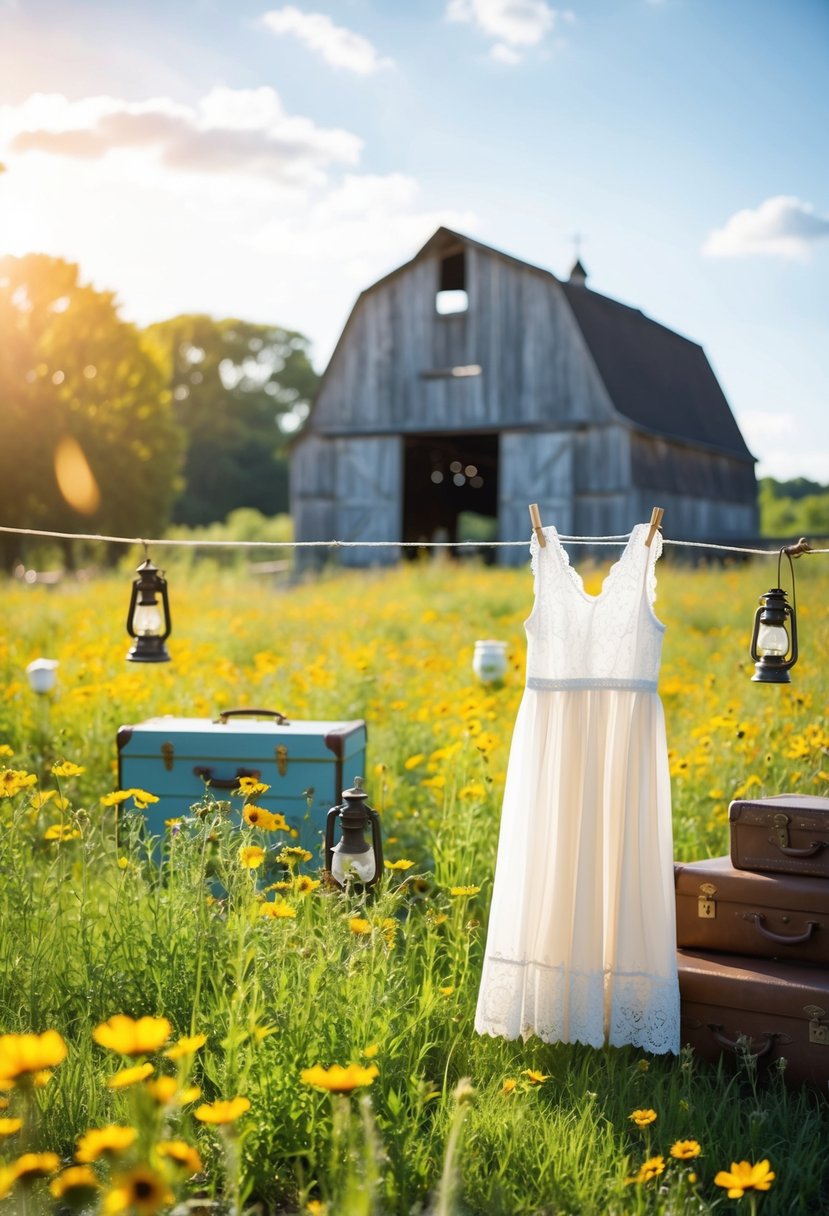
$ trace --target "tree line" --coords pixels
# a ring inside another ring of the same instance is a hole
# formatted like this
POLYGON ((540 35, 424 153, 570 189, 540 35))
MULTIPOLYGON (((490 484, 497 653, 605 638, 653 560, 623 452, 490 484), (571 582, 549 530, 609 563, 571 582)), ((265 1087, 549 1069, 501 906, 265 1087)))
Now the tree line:
MULTIPOLYGON (((61 259, 34 254, 0 258, 0 523, 10 527, 121 536, 160 536, 169 524, 201 525, 223 519, 234 509, 248 506, 271 516, 288 510, 287 441, 304 417, 318 381, 310 360, 310 344, 303 335, 277 326, 199 315, 177 316, 142 329, 121 318, 114 295, 82 282, 78 266, 61 259)), ((22 553, 20 537, 0 533, 6 568, 22 553)))

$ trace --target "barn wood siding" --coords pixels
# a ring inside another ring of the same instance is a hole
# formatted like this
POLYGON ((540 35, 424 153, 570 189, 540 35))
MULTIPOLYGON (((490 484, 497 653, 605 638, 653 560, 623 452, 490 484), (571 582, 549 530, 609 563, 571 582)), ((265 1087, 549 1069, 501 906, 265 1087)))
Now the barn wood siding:
POLYGON ((440 264, 439 257, 426 258, 362 295, 329 367, 308 427, 320 433, 380 433, 470 429, 497 430, 507 427, 609 422, 614 415, 605 390, 590 360, 585 358, 584 343, 556 280, 471 247, 467 252, 467 290, 469 306, 465 312, 441 316, 435 306, 440 264), (480 376, 434 377, 436 371, 479 364, 480 376))

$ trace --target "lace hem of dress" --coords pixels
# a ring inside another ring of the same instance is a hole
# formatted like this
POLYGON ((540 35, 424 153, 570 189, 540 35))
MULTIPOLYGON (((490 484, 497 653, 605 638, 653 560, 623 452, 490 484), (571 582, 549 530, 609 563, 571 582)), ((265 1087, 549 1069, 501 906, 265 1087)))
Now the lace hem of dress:
POLYGON ((594 1047, 631 1045, 655 1054, 678 1053, 680 1016, 678 980, 672 977, 636 972, 582 972, 489 956, 486 961, 475 1023, 477 1032, 511 1040, 535 1035, 547 1042, 575 1042, 594 1047))

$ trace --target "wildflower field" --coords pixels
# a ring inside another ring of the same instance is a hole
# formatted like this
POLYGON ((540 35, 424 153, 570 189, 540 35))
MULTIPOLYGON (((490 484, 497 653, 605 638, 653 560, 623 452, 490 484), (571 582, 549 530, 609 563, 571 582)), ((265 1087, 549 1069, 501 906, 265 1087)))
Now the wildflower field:
MULTIPOLYGON (((333 572, 304 584, 282 587, 204 562, 169 573, 174 630, 166 666, 125 663, 128 581, 114 576, 52 587, 4 583, 0 675, 0 816, 0 1215, 81 1209, 100 1212, 224 1211, 345 1216, 592 1214, 829 1211, 829 1109, 825 1095, 786 1089, 780 1073, 760 1079, 749 1059, 712 1069, 685 1052, 679 1058, 477 1037, 473 1022, 509 741, 523 683, 524 633, 532 592, 529 571, 421 562, 386 572, 333 572), (366 719, 370 738, 365 786, 382 819, 387 868, 375 896, 335 893, 320 882, 320 857, 297 848, 275 818, 256 815, 256 785, 228 800, 243 822, 210 794, 170 824, 156 865, 141 834, 142 811, 155 792, 117 790, 117 727, 163 713, 204 717, 244 704, 279 709, 294 719, 366 719), (502 684, 481 686, 471 671, 474 640, 491 637, 508 642, 510 664, 502 684), (40 654, 60 660, 57 690, 38 699, 29 688, 24 668, 40 654)), ((728 852, 727 803, 739 794, 829 793, 829 560, 815 556, 797 562, 801 658, 787 687, 752 684, 748 644, 756 597, 776 581, 775 562, 697 569, 660 563, 658 613, 667 625, 661 684, 671 750, 676 858, 688 860, 728 852)), ((595 593, 602 570, 584 580, 595 593)))

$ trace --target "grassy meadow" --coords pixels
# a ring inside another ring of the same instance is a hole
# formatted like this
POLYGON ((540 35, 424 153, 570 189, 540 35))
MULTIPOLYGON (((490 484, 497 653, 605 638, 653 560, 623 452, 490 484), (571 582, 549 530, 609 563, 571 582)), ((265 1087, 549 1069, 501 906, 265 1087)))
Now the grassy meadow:
MULTIPOLYGON (((103 1212, 224 1211, 341 1216, 572 1216, 710 1212, 812 1213, 829 1211, 829 1108, 824 1095, 786 1089, 779 1074, 759 1079, 749 1061, 714 1069, 693 1059, 478 1037, 473 1022, 509 743, 523 684, 524 622, 532 596, 530 573, 437 561, 386 571, 332 572, 289 588, 199 559, 178 569, 170 559, 171 664, 126 664, 128 575, 47 587, 7 581, 2 586, 0 873, 0 1198, 7 1212, 33 1214, 76 1207, 103 1212), (169 830, 161 869, 148 862, 136 794, 117 803, 116 729, 160 713, 202 717, 244 704, 280 709, 292 718, 367 719, 369 740, 366 788, 382 819, 388 869, 376 898, 332 893, 319 884, 319 858, 291 854, 285 832, 231 826, 225 803, 207 798, 169 830), (509 643, 508 677, 496 687, 478 684, 471 667, 474 640, 491 636, 509 643), (769 1160, 772 1185, 730 1198, 714 1178, 734 1162, 769 1160), (60 661, 55 693, 38 699, 28 687, 25 665, 42 654, 60 661)), ((677 860, 726 853, 728 802, 739 794, 829 793, 829 559, 817 555, 796 562, 801 657, 788 687, 753 685, 747 649, 757 596, 776 582, 776 562, 693 568, 670 563, 659 564, 658 614, 667 625, 661 683, 670 747, 677 860)), ((602 570, 585 570, 586 590, 598 591, 602 570)))

